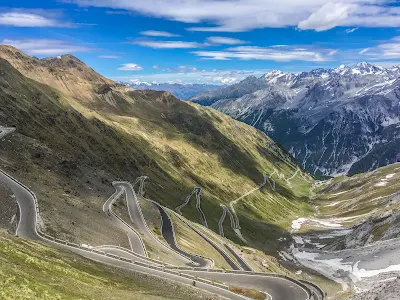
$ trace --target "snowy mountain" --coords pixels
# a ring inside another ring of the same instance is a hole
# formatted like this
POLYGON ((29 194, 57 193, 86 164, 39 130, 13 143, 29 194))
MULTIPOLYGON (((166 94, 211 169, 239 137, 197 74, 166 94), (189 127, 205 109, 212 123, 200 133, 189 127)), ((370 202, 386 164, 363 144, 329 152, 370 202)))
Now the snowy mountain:
POLYGON ((129 83, 123 82, 121 83, 128 85, 134 89, 139 90, 149 90, 164 91, 168 91, 176 97, 181 99, 186 100, 195 95, 202 92, 206 92, 215 90, 221 88, 221 85, 199 84, 191 84, 169 83, 153 83, 143 82, 136 80, 129 83))
POLYGON ((332 69, 316 69, 312 71, 296 74, 273 71, 266 74, 260 78, 250 77, 232 86, 195 96, 190 100, 205 105, 209 105, 237 119, 247 123, 263 131, 282 145, 310 172, 319 176, 335 176, 343 174, 352 174, 377 168, 400 160, 400 67, 388 69, 362 62, 352 66, 342 66, 332 69))

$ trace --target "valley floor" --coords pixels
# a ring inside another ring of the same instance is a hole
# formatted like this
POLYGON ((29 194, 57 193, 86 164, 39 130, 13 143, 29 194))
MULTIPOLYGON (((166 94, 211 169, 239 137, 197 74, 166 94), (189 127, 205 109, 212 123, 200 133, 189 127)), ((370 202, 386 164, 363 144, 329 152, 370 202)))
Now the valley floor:
MULTIPOLYGON (((292 222, 292 227, 294 242, 291 252, 295 260, 301 264, 317 271, 341 284, 343 289, 349 291, 353 289, 359 293, 364 292, 368 295, 368 291, 376 284, 387 282, 394 285, 400 273, 400 232, 398 227, 400 200, 400 164, 394 164, 377 170, 373 172, 357 175, 349 178, 336 178, 316 186, 314 200, 319 209, 319 215, 313 218, 300 218, 292 222)), ((387 299, 379 297, 375 299, 387 299)), ((400 297, 399 291, 397 297, 400 297)))

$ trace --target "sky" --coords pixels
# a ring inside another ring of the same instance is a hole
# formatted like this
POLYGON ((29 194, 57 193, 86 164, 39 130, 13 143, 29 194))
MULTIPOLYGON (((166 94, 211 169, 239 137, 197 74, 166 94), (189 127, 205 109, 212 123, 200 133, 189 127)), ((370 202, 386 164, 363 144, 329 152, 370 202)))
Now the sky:
POLYGON ((400 4, 391 0, 187 0, 2 0, 0 4, 0 43, 14 46, 28 54, 40 58, 71 53, 105 76, 118 81, 172 82, 222 84, 234 83, 250 75, 260 76, 269 71, 278 69, 287 72, 299 72, 319 68, 331 68, 343 64, 350 65, 363 61, 386 67, 400 64, 400 4))

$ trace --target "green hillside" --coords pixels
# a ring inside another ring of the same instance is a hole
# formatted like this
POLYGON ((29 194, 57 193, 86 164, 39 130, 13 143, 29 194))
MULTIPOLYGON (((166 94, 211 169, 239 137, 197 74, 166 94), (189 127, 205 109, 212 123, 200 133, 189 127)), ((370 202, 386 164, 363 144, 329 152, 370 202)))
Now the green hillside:
POLYGON ((24 300, 28 299, 49 300, 63 299, 67 300, 83 300, 96 299, 107 300, 112 299, 117 300, 121 299, 150 300, 173 299, 218 299, 211 295, 180 285, 159 278, 133 272, 123 271, 96 263, 66 251, 62 251, 33 242, 13 237, 0 230, 0 259, 1 263, 0 274, 0 300, 24 300))
MULTIPOLYGON (((149 91, 126 91, 106 84, 100 89, 101 85, 90 81, 91 90, 86 90, 84 100, 44 84, 53 80, 40 76, 41 83, 24 76, 5 59, 0 59, 0 93, 1 97, 0 124, 17 127, 17 131, 0 144, 0 154, 5 169, 31 187, 38 196, 45 229, 50 234, 95 245, 112 243, 126 245, 126 237, 101 211, 103 202, 113 193, 112 180, 119 179, 133 181, 140 175, 150 176, 151 184, 146 184, 147 196, 171 208, 178 206, 196 185, 203 187, 202 205, 210 227, 217 232, 217 224, 222 213, 220 203, 226 204, 258 186, 263 180, 263 174, 269 174, 276 182, 276 191, 267 185, 237 204, 241 225, 250 245, 266 249, 272 245, 268 240, 282 235, 296 216, 310 214, 313 210, 308 203, 309 189, 314 181, 301 173, 292 158, 261 132, 249 126, 236 121, 212 109, 181 101, 168 93, 149 91), (294 176, 290 183, 285 180, 294 176)), ((193 203, 184 212, 185 216, 196 222, 201 222, 193 203)), ((18 64, 9 59, 16 67, 25 72, 21 66, 27 57, 20 53, 18 64)), ((237 238, 228 227, 225 232, 228 238, 237 238)), ((68 89, 74 90, 74 81, 70 80, 68 89)))

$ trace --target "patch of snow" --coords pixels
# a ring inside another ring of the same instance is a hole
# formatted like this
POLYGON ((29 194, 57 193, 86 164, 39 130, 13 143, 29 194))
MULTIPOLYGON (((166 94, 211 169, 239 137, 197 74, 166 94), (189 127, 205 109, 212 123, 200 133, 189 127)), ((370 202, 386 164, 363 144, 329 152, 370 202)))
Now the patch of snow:
POLYGON ((292 222, 292 229, 296 231, 297 230, 301 229, 302 225, 305 223, 312 223, 320 227, 327 228, 339 228, 344 227, 340 224, 337 224, 337 221, 341 219, 329 220, 324 220, 308 218, 298 218, 292 222))
POLYGON ((382 126, 385 127, 392 125, 394 125, 400 123, 400 117, 396 117, 392 118, 389 117, 382 122, 382 126))
POLYGON ((386 268, 373 270, 359 269, 358 268, 359 261, 354 265, 353 269, 353 273, 358 279, 369 277, 373 277, 383 273, 394 272, 399 272, 400 270, 400 264, 396 265, 392 265, 386 268))
POLYGON ((330 204, 326 205, 326 207, 332 207, 337 205, 341 203, 342 202, 344 201, 336 201, 338 202, 334 202, 330 204))
POLYGON ((333 196, 336 196, 349 192, 347 191, 344 191, 340 192, 337 193, 331 195, 333 196))
POLYGON ((296 244, 299 244, 304 245, 305 243, 302 237, 294 235, 292 237, 296 244))
POLYGON ((388 174, 385 178, 381 179, 381 181, 375 184, 376 187, 380 187, 385 186, 388 184, 388 180, 392 178, 395 174, 388 174))

